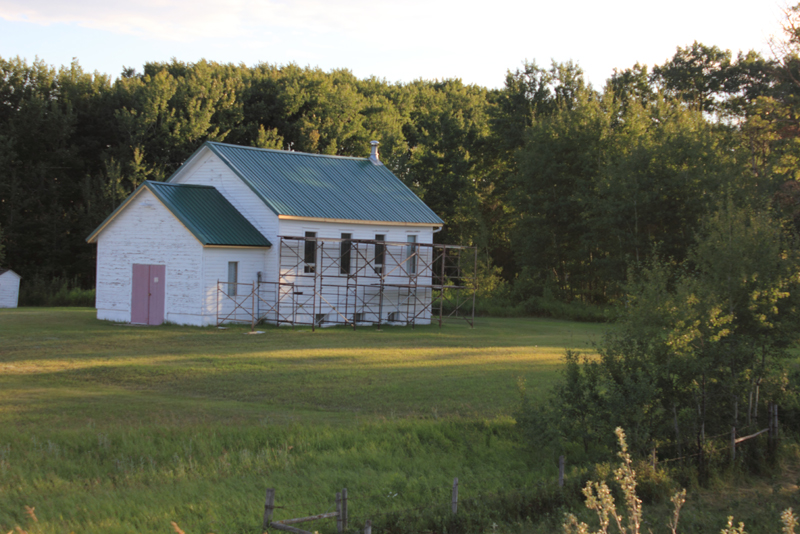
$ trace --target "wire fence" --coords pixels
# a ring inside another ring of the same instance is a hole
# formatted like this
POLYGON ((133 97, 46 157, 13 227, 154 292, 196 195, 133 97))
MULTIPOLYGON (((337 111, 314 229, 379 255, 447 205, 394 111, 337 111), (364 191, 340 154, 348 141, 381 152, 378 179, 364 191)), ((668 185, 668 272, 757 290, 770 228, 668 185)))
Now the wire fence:
POLYGON ((387 519, 402 520, 409 517, 425 515, 430 516, 437 515, 441 519, 458 516, 459 512, 463 513, 502 499, 520 500, 546 489, 557 490, 556 479, 531 484, 517 488, 492 491, 481 491, 458 494, 458 479, 455 480, 452 488, 439 488, 440 499, 435 499, 428 505, 405 507, 374 507, 375 495, 347 496, 346 523, 341 524, 336 514, 342 513, 337 501, 336 505, 325 504, 293 501, 293 505, 270 506, 270 498, 276 498, 275 490, 267 490, 267 501, 265 505, 265 512, 264 528, 270 527, 299 534, 309 532, 293 527, 286 528, 288 524, 293 524, 300 521, 289 517, 272 520, 272 510, 283 510, 281 517, 292 511, 299 515, 307 514, 313 509, 313 515, 299 519, 315 520, 337 519, 337 532, 353 532, 362 530, 371 533, 372 525, 385 523, 387 519), (374 504, 366 510, 351 511, 350 507, 358 508, 361 503, 374 504))
MULTIPOLYGON (((563 455, 559 460, 559 477, 526 484, 520 487, 506 488, 507 478, 480 476, 480 485, 463 485, 459 496, 459 478, 455 480, 452 488, 444 487, 429 488, 429 504, 417 506, 393 506, 388 502, 386 506, 374 505, 384 496, 375 494, 346 496, 345 521, 342 521, 342 510, 338 499, 326 503, 297 500, 279 505, 272 505, 272 511, 280 511, 278 515, 287 517, 272 522, 265 519, 264 526, 301 534, 309 532, 280 523, 311 512, 319 519, 336 519, 338 532, 363 532, 371 534, 373 525, 387 525, 387 521, 407 521, 415 516, 433 518, 446 522, 447 518, 456 519, 461 508, 463 514, 490 508, 502 500, 516 502, 518 507, 525 508, 525 500, 556 500, 563 504, 569 493, 578 495, 588 473, 578 474, 573 470, 571 477, 565 477, 565 463, 563 455), (503 488, 491 491, 482 491, 487 485, 503 488)), ((753 434, 737 438, 735 429, 730 433, 726 432, 704 437, 701 451, 668 458, 653 458, 652 467, 702 457, 705 461, 732 449, 734 459, 736 447, 768 431, 768 449, 773 452, 777 442, 777 414, 766 429, 757 430, 753 434), (731 436, 731 448, 719 445, 719 439, 731 436)), ((385 498, 392 499, 391 492, 385 498)))

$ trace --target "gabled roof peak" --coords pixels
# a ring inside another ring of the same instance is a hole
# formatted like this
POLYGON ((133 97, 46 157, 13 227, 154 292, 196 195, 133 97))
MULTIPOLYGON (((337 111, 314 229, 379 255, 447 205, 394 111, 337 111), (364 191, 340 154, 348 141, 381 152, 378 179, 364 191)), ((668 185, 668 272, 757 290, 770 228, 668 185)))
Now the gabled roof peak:
POLYGON ((427 205, 384 165, 367 158, 313 154, 243 146, 206 141, 168 181, 171 181, 188 169, 190 163, 204 150, 208 149, 224 163, 278 216, 295 218, 409 224, 440 226, 444 223, 427 205))
POLYGON ((215 189, 213 186, 200 184, 179 184, 175 183, 163 182, 152 180, 146 180, 142 183, 147 183, 148 185, 157 184, 157 187, 165 186, 174 187, 187 187, 196 188, 215 189))
POLYGON ((310 153, 297 151, 265 148, 255 147, 210 141, 206 141, 203 145, 211 145, 221 147, 227 147, 237 149, 251 150, 261 152, 268 152, 277 153, 282 155, 303 156, 322 158, 340 159, 347 160, 367 160, 370 158, 364 157, 334 155, 310 153))
POLYGON ((269 247, 272 245, 215 187, 195 184, 174 184, 145 180, 86 240, 90 243, 95 242, 103 229, 138 195, 145 189, 151 192, 185 227, 203 246, 228 246, 269 247))

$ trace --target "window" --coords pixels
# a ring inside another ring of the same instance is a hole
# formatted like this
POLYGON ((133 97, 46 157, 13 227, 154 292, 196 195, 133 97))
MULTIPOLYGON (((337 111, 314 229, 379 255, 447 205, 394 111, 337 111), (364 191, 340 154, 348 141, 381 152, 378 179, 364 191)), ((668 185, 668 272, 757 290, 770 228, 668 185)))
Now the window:
POLYGON ((416 258, 417 248, 416 244, 417 242, 417 235, 409 235, 407 239, 408 244, 407 247, 407 255, 406 253, 407 260, 406 269, 409 274, 416 274, 417 262, 417 256, 416 258))
POLYGON ((316 232, 305 232, 304 263, 304 273, 314 273, 316 265, 316 232))
POLYGON ((341 233, 340 254, 340 274, 350 274, 351 246, 351 242, 352 234, 348 233, 341 233))
POLYGON ((385 257, 385 245, 384 243, 386 235, 382 234, 375 235, 375 239, 377 242, 375 246, 374 269, 376 274, 381 274, 383 270, 384 261, 385 257))
POLYGON ((237 295, 238 271, 238 262, 228 262, 228 295, 232 297, 237 295))

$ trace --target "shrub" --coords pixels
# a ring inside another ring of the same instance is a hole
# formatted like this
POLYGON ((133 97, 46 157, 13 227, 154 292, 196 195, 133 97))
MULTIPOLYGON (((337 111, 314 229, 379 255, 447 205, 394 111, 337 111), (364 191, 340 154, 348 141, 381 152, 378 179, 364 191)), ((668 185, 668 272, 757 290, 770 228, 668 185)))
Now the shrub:
POLYGON ((82 289, 76 279, 70 279, 57 277, 49 280, 39 277, 34 277, 30 279, 23 279, 20 285, 19 306, 75 307, 93 307, 95 303, 95 289, 82 289))
MULTIPOLYGON (((643 520, 642 509, 642 502, 637 492, 637 472, 632 468, 634 464, 628 451, 626 438, 623 429, 618 427, 615 432, 617 436, 620 448, 618 455, 621 461, 619 468, 614 471, 614 478, 620 487, 624 510, 618 510, 614 496, 605 481, 598 482, 588 481, 583 490, 586 508, 596 512, 600 527, 597 534, 607 534, 613 524, 620 534, 640 534, 643 520)), ((681 508, 686 501, 686 489, 674 493, 671 499, 674 509, 668 525, 672 534, 677 534, 681 508)), ((579 521, 574 514, 567 514, 562 528, 566 534, 590 534, 589 525, 579 521)), ((783 534, 795 534, 795 529, 798 525, 798 519, 790 507, 781 513, 782 530, 783 534)), ((721 530, 721 534, 745 534, 743 522, 734 527, 733 517, 729 516, 727 520, 727 526, 721 530)))

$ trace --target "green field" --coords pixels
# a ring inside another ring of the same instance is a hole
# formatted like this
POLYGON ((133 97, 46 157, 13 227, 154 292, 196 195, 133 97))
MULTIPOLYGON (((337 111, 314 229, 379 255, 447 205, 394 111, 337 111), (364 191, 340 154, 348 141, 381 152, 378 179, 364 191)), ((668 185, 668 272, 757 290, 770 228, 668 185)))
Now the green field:
MULTIPOLYGON (((374 521, 377 532, 443 532, 448 520, 452 480, 459 477, 460 516, 475 521, 452 530, 498 534, 538 534, 554 531, 567 507, 579 510, 579 471, 568 470, 569 493, 554 489, 558 451, 521 442, 512 416, 518 399, 517 381, 524 379, 530 396, 540 399, 557 377, 564 348, 589 351, 608 326, 541 319, 479 319, 474 330, 461 321, 439 327, 400 327, 318 330, 262 327, 263 335, 248 335, 249 328, 136 327, 96 321, 93 309, 0 309, 0 534, 20 527, 31 533, 114 533, 173 532, 173 520, 188 534, 260 533, 265 488, 276 488, 276 520, 334 511, 334 492, 348 487, 351 532, 358 532, 366 519, 374 521)), ((800 510, 800 448, 789 443, 787 459, 780 471, 758 478, 722 473, 708 489, 693 488, 683 515, 681 533, 718 533, 731 513, 746 523, 750 534, 778 532, 778 514, 788 505, 800 510)), ((662 502, 646 509, 646 527, 656 533, 666 532, 667 505, 662 502)), ((334 521, 305 524, 313 531, 336 532, 334 521)))
MULTIPOLYGON (((169 532, 171 520, 189 532, 260 532, 264 489, 276 487, 277 519, 332 511, 335 491, 347 486, 352 528, 369 518, 379 522, 389 511, 421 508, 446 513, 453 477, 460 478, 460 499, 466 503, 480 494, 525 487, 552 480, 557 468, 554 455, 525 449, 514 436, 511 414, 518 399, 517 381, 523 377, 532 396, 541 395, 556 378, 564 348, 589 350, 606 326, 539 319, 479 319, 474 330, 461 321, 439 327, 397 327, 348 329, 340 327, 318 330, 262 327, 263 335, 250 335, 247 328, 136 327, 96 321, 93 309, 32 309, 0 310, 0 531, 6 532, 19 525, 33 532, 169 532), (24 509, 35 506, 36 523, 24 509)), ((335 532, 333 521, 321 521, 308 528, 335 532)))

